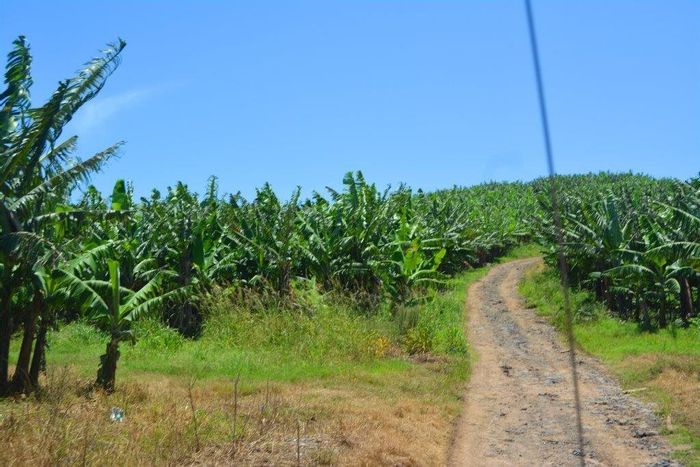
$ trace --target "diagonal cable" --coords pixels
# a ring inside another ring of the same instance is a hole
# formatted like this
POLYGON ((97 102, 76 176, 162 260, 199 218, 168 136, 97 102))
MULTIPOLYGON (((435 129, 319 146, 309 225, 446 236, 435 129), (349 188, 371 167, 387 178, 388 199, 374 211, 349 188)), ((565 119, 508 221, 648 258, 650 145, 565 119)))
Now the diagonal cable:
POLYGON ((549 192, 552 209, 557 247, 558 266, 560 271, 561 286, 564 298, 565 326, 573 385, 576 414, 576 423, 578 447, 578 454, 581 466, 585 466, 584 444, 580 397, 576 359, 576 344, 573 329, 573 314, 571 306, 568 273, 568 267, 564 251, 564 241, 560 207, 550 134, 541 68, 534 19, 530 0, 525 0, 530 42, 538 95, 539 106, 544 140, 549 177, 549 192))

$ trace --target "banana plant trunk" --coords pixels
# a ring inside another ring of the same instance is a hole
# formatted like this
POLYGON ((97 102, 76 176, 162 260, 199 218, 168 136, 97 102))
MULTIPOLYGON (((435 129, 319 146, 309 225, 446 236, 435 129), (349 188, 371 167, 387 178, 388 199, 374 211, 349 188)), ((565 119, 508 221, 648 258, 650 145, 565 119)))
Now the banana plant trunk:
POLYGON ((664 295, 661 299, 658 322, 659 322, 659 326, 660 328, 664 328, 666 327, 668 322, 667 318, 667 300, 664 293, 664 295))
POLYGON ((30 378, 30 367, 32 348, 34 343, 37 319, 41 311, 42 301, 40 294, 35 294, 29 311, 25 316, 23 328, 23 337, 15 370, 10 386, 13 393, 18 394, 30 392, 32 390, 30 378))
POLYGON ((7 293, 0 299, 0 395, 4 395, 8 393, 9 389, 9 360, 10 342, 13 328, 11 304, 11 294, 7 293))
POLYGON ((596 299, 599 301, 603 301, 604 296, 603 293, 603 283, 602 279, 598 279, 595 281, 595 285, 594 287, 596 299))
POLYGON ((614 300, 612 292, 610 290, 610 282, 608 278, 604 276, 603 281, 603 292, 607 308, 612 311, 614 308, 614 300))
POLYGON ((33 389, 39 388, 39 375, 45 364, 45 358, 46 338, 48 330, 48 321, 46 318, 42 318, 40 323, 29 373, 30 383, 33 389))
POLYGON ((696 300, 694 310, 696 314, 700 311, 700 274, 696 274, 695 280, 696 284, 696 292, 697 292, 696 296, 696 300))
POLYGON ((681 289, 680 293, 681 313, 681 318, 686 324, 693 315, 693 308, 692 291, 688 279, 685 277, 680 280, 681 289))
POLYGON ((120 355, 119 350, 119 338, 113 335, 106 348, 106 353, 100 357, 100 364, 97 375, 96 385, 108 392, 113 392, 115 388, 115 384, 117 364, 120 355))
POLYGON ((640 308, 641 308, 642 317, 643 321, 645 327, 648 328, 651 326, 651 318, 649 314, 649 310, 648 305, 645 299, 642 299, 640 308))
POLYGON ((291 291, 290 282, 290 274, 291 264, 286 260, 282 265, 280 278, 279 283, 279 291, 282 296, 289 296, 291 291))

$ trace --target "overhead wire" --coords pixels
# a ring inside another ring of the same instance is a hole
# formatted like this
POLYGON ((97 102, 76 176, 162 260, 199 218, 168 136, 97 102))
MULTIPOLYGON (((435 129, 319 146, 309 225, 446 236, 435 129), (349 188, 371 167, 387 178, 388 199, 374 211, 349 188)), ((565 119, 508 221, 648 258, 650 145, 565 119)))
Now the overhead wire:
POLYGON ((564 299, 564 328, 567 340, 576 418, 576 433, 578 448, 575 453, 579 458, 581 466, 585 466, 585 457, 581 402, 577 368, 576 349, 576 342, 573 327, 574 317, 571 303, 569 281, 569 270, 564 249, 564 239, 561 212, 550 132, 545 94, 534 17, 530 0, 524 0, 526 12, 538 99, 540 117, 543 135, 548 172, 549 192, 556 242, 557 257, 561 287, 564 299))

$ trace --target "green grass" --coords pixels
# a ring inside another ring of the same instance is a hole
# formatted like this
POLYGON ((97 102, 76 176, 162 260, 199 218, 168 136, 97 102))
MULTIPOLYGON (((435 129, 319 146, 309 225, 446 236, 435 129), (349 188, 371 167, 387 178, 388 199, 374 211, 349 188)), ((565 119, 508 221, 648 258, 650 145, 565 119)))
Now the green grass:
MULTIPOLYGON (((217 317, 209 323, 211 328, 198 340, 184 339, 175 332, 152 321, 139 322, 135 330, 139 338, 136 344, 122 344, 117 378, 127 378, 144 373, 191 377, 199 379, 231 379, 240 374, 246 382, 267 381, 293 382, 306 378, 319 378, 342 373, 355 368, 364 371, 381 373, 405 369, 409 364, 399 359, 379 358, 381 335, 375 328, 373 319, 353 317, 341 311, 333 315, 325 314, 315 317, 301 316, 293 317, 278 313, 257 316, 253 313, 237 313, 229 317, 217 317)), ((93 376, 107 340, 106 336, 84 323, 71 323, 52 335, 46 361, 49 366, 72 366, 84 377, 93 376)))
MULTIPOLYGON (((578 344, 583 350, 599 358, 613 370, 624 388, 644 388, 638 395, 655 403, 662 418, 670 416, 674 419, 672 432, 667 433, 672 445, 683 448, 675 452, 676 457, 687 465, 700 465, 700 405, 697 400, 697 391, 700 387, 700 327, 668 328, 652 332, 643 330, 635 323, 621 321, 611 316, 600 303, 595 302, 593 295, 585 291, 572 291, 571 296, 572 307, 575 313, 574 333, 578 344)), ((538 313, 548 318, 554 324, 560 327, 563 320, 563 297, 556 272, 546 269, 531 272, 520 285, 520 292, 538 313)))
POLYGON ((654 332, 642 331, 637 324, 619 321, 612 318, 602 318, 594 322, 589 322, 581 324, 576 327, 576 336, 580 345, 588 351, 593 351, 607 361, 620 361, 627 357, 655 353, 680 356, 687 355, 700 356, 700 329, 696 328, 684 329, 665 329, 654 332), (608 345, 614 341, 614 345, 608 345))
POLYGON ((542 250, 540 246, 535 243, 525 243, 527 244, 520 245, 513 248, 503 257, 499 259, 499 262, 505 262, 520 259, 534 257, 542 255, 542 250))
MULTIPOLYGON (((413 315, 416 321, 404 336, 398 324, 387 312, 368 316, 334 305, 318 307, 312 314, 278 310, 266 312, 241 310, 224 301, 218 302, 208 319, 202 337, 196 340, 186 339, 155 321, 147 320, 136 323, 137 344, 122 343, 117 378, 127 378, 145 373, 213 379, 232 378, 239 374, 247 382, 268 380, 286 382, 327 377, 353 372, 380 374, 404 371, 415 364, 402 356, 394 357, 391 347, 440 354, 454 364, 454 369, 464 377, 465 369, 461 361, 466 351, 462 315, 467 285, 481 276, 486 270, 474 270, 450 281, 447 291, 437 295, 427 304, 403 309, 400 313, 413 315), (419 349, 412 345, 411 336, 415 342, 419 335, 424 348, 419 349)), ((75 322, 63 326, 50 336, 47 363, 49 367, 72 366, 84 377, 91 377, 95 374, 100 356, 103 352, 108 338, 87 323, 75 322)))
MULTIPOLYGON (((655 353, 680 356, 685 355, 700 356, 700 327, 682 328, 671 327, 652 332, 643 330, 638 324, 613 318, 606 312, 603 305, 595 301, 592 295, 586 291, 572 291, 571 300, 576 317, 575 334, 578 344, 586 351, 594 354, 611 363, 620 361, 627 357, 655 353)), ((557 276, 551 270, 530 274, 520 285, 520 291, 530 304, 534 306, 538 313, 547 317, 556 324, 560 324, 562 320, 563 300, 557 276)))
MULTIPOLYGON (((222 294, 208 302, 207 317, 202 337, 192 341, 152 320, 143 320, 135 324, 137 344, 122 343, 117 379, 128 378, 147 373, 208 379, 232 378, 239 374, 248 382, 271 381, 289 382, 340 375, 355 371, 371 374, 381 374, 405 371, 415 364, 392 349, 400 349, 409 353, 429 353, 444 357, 455 380, 466 379, 468 368, 468 348, 464 330, 464 307, 467 286, 484 276, 489 268, 481 267, 464 273, 448 281, 442 292, 436 294, 426 303, 391 310, 383 306, 373 314, 361 313, 334 295, 322 295, 313 290, 298 290, 304 306, 299 310, 265 309, 251 310, 222 294)), ((48 366, 71 366, 86 378, 95 375, 100 355, 104 353, 107 337, 86 323, 76 322, 64 326, 50 335, 47 356, 48 366)), ((507 259, 537 255, 537 248, 527 244, 510 252, 507 259)))

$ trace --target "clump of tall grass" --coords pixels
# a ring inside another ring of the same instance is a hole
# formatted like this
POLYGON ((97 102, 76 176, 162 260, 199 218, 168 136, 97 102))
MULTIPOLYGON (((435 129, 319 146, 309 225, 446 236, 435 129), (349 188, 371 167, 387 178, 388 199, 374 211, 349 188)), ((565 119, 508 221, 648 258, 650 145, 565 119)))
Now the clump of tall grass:
POLYGON ((141 350, 149 351, 174 351, 180 348, 188 340, 180 333, 174 329, 164 325, 160 320, 153 318, 140 320, 136 322, 134 328, 134 332, 136 340, 135 347, 141 350))
MULTIPOLYGON (((538 313, 547 316, 553 324, 559 328, 563 327, 565 323, 564 304, 564 297, 561 290, 561 284, 556 270, 550 269, 543 270, 539 269, 529 273, 526 279, 520 285, 519 289, 527 299, 528 303, 534 307, 538 313)), ((596 300, 594 295, 586 290, 570 289, 571 308, 573 312, 575 322, 592 321, 607 316, 605 306, 596 300)))
POLYGON ((395 311, 395 318, 401 338, 402 348, 410 354, 430 353, 464 355, 467 351, 467 343, 464 330, 464 306, 465 292, 468 276, 463 275, 449 282, 449 286, 441 293, 433 293, 422 302, 409 306, 398 306, 395 311))
POLYGON ((233 289, 210 295, 204 307, 207 313, 204 326, 203 339, 224 347, 242 347, 290 351, 300 356, 316 359, 340 359, 363 360, 375 358, 400 348, 407 353, 466 354, 467 346, 463 325, 463 312, 467 275, 450 282, 441 292, 434 291, 410 304, 389 305, 386 301, 368 311, 364 301, 356 296, 335 291, 322 293, 314 285, 303 282, 294 286, 294 300, 278 300, 274 294, 265 295, 255 292, 233 289))
POLYGON ((252 291, 230 290, 212 294, 205 300, 206 317, 201 340, 226 348, 266 349, 287 353, 293 353, 301 358, 333 360, 365 360, 380 357, 392 332, 392 324, 385 313, 380 311, 370 316, 357 312, 356 302, 349 296, 333 292, 321 293, 315 287, 295 287, 294 300, 277 300, 273 294, 268 296, 252 291))

